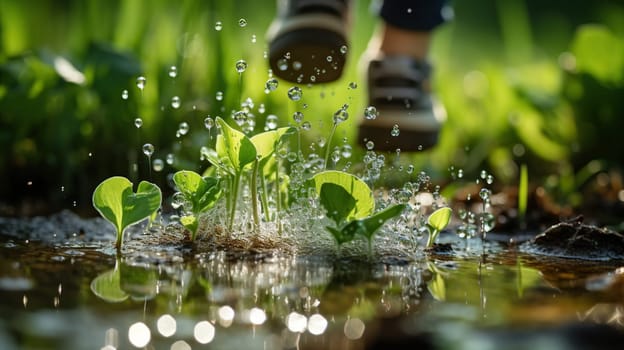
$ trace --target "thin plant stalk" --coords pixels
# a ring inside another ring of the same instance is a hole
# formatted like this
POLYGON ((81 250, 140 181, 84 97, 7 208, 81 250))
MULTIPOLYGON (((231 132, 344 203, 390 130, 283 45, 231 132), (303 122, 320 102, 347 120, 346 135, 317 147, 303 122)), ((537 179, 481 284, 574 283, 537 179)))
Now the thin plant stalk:
POLYGON ((265 220, 268 221, 272 221, 268 201, 268 190, 264 173, 262 169, 260 169, 259 174, 260 186, 262 190, 261 196, 260 196, 262 212, 264 213, 265 220))
POLYGON ((329 167, 327 167, 329 159, 331 148, 331 142, 332 140, 338 125, 338 123, 334 123, 328 139, 326 145, 326 151, 324 165, 326 170, 329 167))
POLYGON ((282 233, 282 228, 280 216, 281 216, 281 189, 279 175, 280 177, 279 170, 279 161, 276 161, 275 179, 276 199, 276 213, 275 217, 278 225, 278 234, 281 235, 282 233))
POLYGON ((231 188, 230 201, 230 212, 228 226, 230 233, 232 230, 235 217, 237 202, 238 194, 240 185, 241 173, 236 173, 234 177, 231 188))
POLYGON ((435 239, 439 233, 437 229, 432 228, 431 231, 431 232, 428 238, 427 245, 425 246, 429 247, 433 246, 435 239))
POLYGON ((258 185, 257 183, 259 163, 258 158, 254 162, 251 177, 250 185, 252 212, 253 214, 254 228, 257 232, 260 225, 260 220, 258 208, 258 196, 257 189, 258 185))

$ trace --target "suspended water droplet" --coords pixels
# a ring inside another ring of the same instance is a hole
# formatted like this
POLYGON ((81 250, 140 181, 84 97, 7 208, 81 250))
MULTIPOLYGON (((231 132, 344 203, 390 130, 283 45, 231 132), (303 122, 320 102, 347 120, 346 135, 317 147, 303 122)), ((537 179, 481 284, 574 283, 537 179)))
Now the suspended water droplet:
POLYGON ((247 66, 247 62, 243 60, 238 60, 235 65, 236 66, 236 70, 239 74, 244 72, 246 70, 247 66))
POLYGON ((172 108, 177 109, 180 107, 181 103, 180 98, 177 96, 173 96, 171 100, 171 104, 172 108))
POLYGON ((162 159, 161 159, 158 158, 153 160, 152 165, 154 171, 158 172, 162 171, 164 167, 164 163, 162 159))
POLYGON ((143 120, 140 118, 135 118, 134 120, 134 124, 136 128, 141 128, 143 124, 143 120))
POLYGON ((256 43, 257 39, 255 34, 251 36, 251 41, 252 43, 256 43))
POLYGON ((324 147, 326 143, 326 139, 323 137, 319 137, 319 139, 317 141, 318 146, 322 148, 323 147, 324 147))
POLYGON ((245 27, 247 24, 247 20, 243 18, 240 18, 238 21, 238 25, 241 27, 245 27))
POLYGON ((149 157, 154 153, 154 147, 151 143, 147 143, 143 145, 142 150, 145 155, 149 157))
POLYGON ((127 100, 129 96, 129 94, 128 90, 124 89, 122 92, 121 97, 123 100, 127 100))
POLYGON ((220 31, 222 30, 223 26, 221 21, 217 21, 215 24, 215 30, 220 31))
POLYGON ((294 70, 298 71, 299 70, 302 68, 302 63, 298 61, 294 61, 292 65, 294 70))
POLYGON ((302 123, 301 128, 302 130, 307 131, 311 129, 311 123, 308 121, 306 121, 302 123))
POLYGON ((217 91, 216 94, 216 100, 218 101, 222 101, 223 99, 223 92, 219 91, 217 91))
POLYGON ((365 145, 367 150, 373 150, 375 145, 374 146, 374 142, 372 140, 368 140, 370 141, 367 141, 365 145))
POLYGON ((399 126, 396 123, 392 128, 391 132, 391 136, 395 137, 399 136, 400 132, 399 126))
POLYGON ((265 84, 266 89, 270 91, 275 91, 277 88, 279 84, 278 80, 274 78, 271 78, 267 80, 265 84))
POLYGON ((409 164, 406 170, 406 171, 408 174, 412 174, 415 168, 414 169, 414 165, 409 164))
POLYGON ((376 118, 378 114, 376 107, 372 106, 369 106, 365 108, 365 112, 364 112, 366 120, 371 120, 376 119, 376 118))
POLYGON ((168 153, 170 154, 167 154, 166 159, 166 163, 170 165, 174 165, 173 164, 175 160, 175 158, 173 154, 172 153, 168 153))
POLYGON ((334 124, 338 124, 343 122, 347 120, 349 116, 348 112, 347 112, 346 108, 343 107, 339 109, 335 112, 333 116, 333 120, 334 124))
POLYGON ((293 101, 299 101, 302 97, 302 89, 296 86, 292 86, 288 91, 288 97, 293 101))
POLYGON ((278 117, 275 115, 272 114, 267 116, 265 124, 267 130, 273 130, 277 128, 278 122, 278 117))
POLYGON ((350 82, 348 88, 354 90, 355 88, 356 90, 358 86, 356 82, 350 82))
POLYGON ((329 54, 326 58, 327 62, 331 62, 333 61, 333 57, 330 55, 329 54))
POLYGON ((176 78, 177 76, 177 67, 175 66, 171 66, 169 69, 168 74, 170 78, 176 78))
POLYGON ((341 154, 343 158, 350 158, 352 155, 352 147, 348 144, 343 144, 341 148, 341 154))
POLYGON ((348 49, 349 48, 345 45, 344 45, 340 47, 340 51, 343 55, 347 53, 348 49))
POLYGON ((301 112, 298 111, 293 113, 293 119, 297 124, 301 123, 304 117, 304 114, 301 112))
POLYGON ((266 110, 265 111, 265 106, 264 104, 260 104, 258 108, 258 112, 262 114, 264 114, 266 110))
POLYGON ((491 191, 490 190, 486 188, 483 188, 479 191, 479 195, 481 199, 485 201, 489 200, 491 193, 491 191))
POLYGON ((204 119, 204 125, 206 129, 210 130, 214 125, 214 120, 209 116, 204 119))
POLYGON ((487 175, 487 172, 485 170, 481 170, 480 175, 481 179, 486 179, 487 175))
POLYGON ((248 114, 244 111, 236 111, 233 116, 234 121, 238 124, 237 125, 241 126, 246 122, 248 118, 248 114))
POLYGON ((182 207, 186 202, 186 198, 185 198, 183 193, 179 192, 177 192, 173 194, 172 198, 171 205, 173 209, 178 209, 182 207))
POLYGON ((189 124, 186 122, 181 122, 179 125, 178 129, 178 133, 181 135, 185 135, 188 133, 189 129, 189 124))
POLYGON ((284 71, 288 69, 288 63, 287 59, 279 59, 277 62, 277 66, 280 71, 284 71))
POLYGON ((493 175, 488 175, 486 179, 486 183, 491 185, 494 181, 494 179, 493 175))
POLYGON ((142 90, 145 88, 146 82, 146 78, 143 76, 139 76, 136 80, 136 84, 139 89, 142 90))

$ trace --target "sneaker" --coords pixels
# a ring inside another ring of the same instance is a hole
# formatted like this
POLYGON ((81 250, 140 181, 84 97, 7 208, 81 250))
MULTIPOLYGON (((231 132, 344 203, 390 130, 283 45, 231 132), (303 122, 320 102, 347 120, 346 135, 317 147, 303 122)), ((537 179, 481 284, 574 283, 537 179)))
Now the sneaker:
POLYGON ((360 123, 358 133, 358 141, 364 146, 371 140, 374 144, 374 149, 382 151, 418 151, 433 147, 437 142, 444 113, 440 105, 431 97, 429 81, 431 73, 431 66, 425 62, 402 56, 389 56, 382 59, 370 61, 368 68, 368 79, 369 103, 377 109, 377 116, 366 115, 360 123))
POLYGON ((289 82, 298 83, 324 83, 334 81, 340 78, 345 63, 347 50, 346 30, 347 0, 283 0, 278 4, 279 14, 269 28, 267 35, 269 46, 269 63, 274 75, 289 82))

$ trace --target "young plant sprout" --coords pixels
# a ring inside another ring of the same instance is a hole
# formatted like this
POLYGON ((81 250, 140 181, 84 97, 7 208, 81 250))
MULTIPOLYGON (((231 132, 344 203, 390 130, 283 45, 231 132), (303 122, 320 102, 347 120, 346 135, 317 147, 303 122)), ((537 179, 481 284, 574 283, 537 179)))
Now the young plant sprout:
POLYGON ((427 243, 427 247, 432 247, 438 235, 449 223, 452 211, 449 207, 442 207, 433 212, 428 218, 426 226, 429 232, 429 235, 427 243))
POLYGON ((326 226, 327 230, 331 233, 339 246, 352 240, 358 235, 363 236, 368 241, 369 254, 372 254, 372 240, 375 233, 386 221, 399 215, 406 208, 405 204, 394 205, 372 215, 375 205, 372 190, 361 180, 355 176, 345 172, 332 170, 321 172, 313 176, 312 180, 321 204, 325 209, 328 217, 334 222, 336 226, 326 226))
POLYGON ((199 216, 213 207, 221 196, 222 192, 220 186, 218 177, 203 177, 192 171, 183 170, 176 172, 173 176, 173 180, 179 192, 183 198, 183 203, 181 203, 183 213, 180 217, 181 224, 191 232, 191 241, 194 241, 196 236, 199 225, 199 216))
POLYGON ((92 201, 93 205, 100 215, 114 225, 116 230, 116 248, 120 251, 123 238, 124 230, 129 226, 145 219, 153 215, 161 206, 162 196, 161 191, 155 184, 145 181, 141 181, 135 194, 132 183, 126 177, 115 176, 105 180, 97 186, 93 194, 92 201))

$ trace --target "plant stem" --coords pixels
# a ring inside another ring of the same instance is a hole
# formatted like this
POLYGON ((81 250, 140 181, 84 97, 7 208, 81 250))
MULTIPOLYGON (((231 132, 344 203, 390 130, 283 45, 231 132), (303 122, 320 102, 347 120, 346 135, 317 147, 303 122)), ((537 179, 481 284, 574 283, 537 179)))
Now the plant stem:
POLYGON ((433 245, 438 234, 438 231, 435 229, 429 229, 431 230, 428 238, 427 245, 425 246, 429 247, 433 246, 433 245))
POLYGON ((258 231, 260 225, 260 221, 258 209, 258 202, 257 183, 259 163, 258 158, 254 162, 252 171, 250 184, 252 212, 253 213, 254 229, 256 231, 258 231))
POLYGON ((260 185, 262 189, 261 197, 260 195, 261 203, 261 207, 266 221, 272 221, 272 219, 270 213, 268 201, 268 191, 264 174, 264 170, 260 169, 259 170, 260 185))
POLYGON ((325 169, 329 168, 327 167, 328 164, 331 147, 331 142, 332 140, 338 124, 336 123, 334 123, 328 139, 326 145, 326 152, 324 164, 325 169))
POLYGON ((230 213, 229 217, 228 228, 230 232, 232 231, 236 210, 238 194, 240 183, 241 173, 236 173, 234 177, 231 188, 230 201, 230 213))
POLYGON ((275 178, 276 200, 276 219, 278 226, 278 232, 280 236, 282 233, 282 229, 280 217, 281 215, 281 189, 279 175, 279 162, 277 159, 276 163, 275 178))

